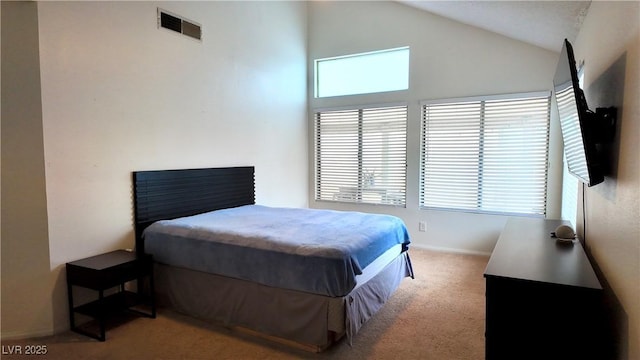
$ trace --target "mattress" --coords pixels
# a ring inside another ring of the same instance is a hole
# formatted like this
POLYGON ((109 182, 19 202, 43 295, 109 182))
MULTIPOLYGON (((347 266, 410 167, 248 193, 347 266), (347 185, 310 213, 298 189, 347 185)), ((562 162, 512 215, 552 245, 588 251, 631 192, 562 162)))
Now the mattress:
POLYGON ((400 245, 402 251, 406 251, 410 242, 407 230, 401 219, 387 215, 312 209, 278 208, 255 205, 248 205, 171 220, 165 220, 154 223, 144 231, 145 251, 151 254, 158 263, 256 282, 264 285, 335 297, 346 296, 357 286, 357 276, 363 274, 363 269, 388 250, 396 245, 400 245))

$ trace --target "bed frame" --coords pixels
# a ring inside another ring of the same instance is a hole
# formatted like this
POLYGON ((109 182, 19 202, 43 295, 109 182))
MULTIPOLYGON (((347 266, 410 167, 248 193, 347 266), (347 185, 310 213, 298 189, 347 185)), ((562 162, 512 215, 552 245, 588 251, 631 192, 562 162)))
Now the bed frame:
MULTIPOLYGON (((219 323, 235 329, 248 331, 252 334, 309 351, 320 352, 345 334, 350 340, 364 323, 378 311, 399 285, 404 276, 414 277, 407 252, 402 252, 384 268, 343 297, 333 297, 270 287, 252 282, 155 263, 155 287, 159 302, 163 304, 163 298, 170 307, 194 317, 219 323)), ((155 221, 193 215, 205 212, 251 204, 255 203, 254 167, 219 168, 133 172, 135 232, 137 254, 144 254, 143 230, 155 221)))

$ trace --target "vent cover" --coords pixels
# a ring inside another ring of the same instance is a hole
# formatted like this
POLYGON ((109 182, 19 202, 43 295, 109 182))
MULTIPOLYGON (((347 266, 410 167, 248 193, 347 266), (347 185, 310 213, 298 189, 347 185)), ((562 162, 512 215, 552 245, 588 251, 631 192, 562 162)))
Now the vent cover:
POLYGON ((201 40, 201 25, 191 21, 170 13, 162 9, 158 8, 158 27, 160 27, 174 31, 198 40, 201 40))

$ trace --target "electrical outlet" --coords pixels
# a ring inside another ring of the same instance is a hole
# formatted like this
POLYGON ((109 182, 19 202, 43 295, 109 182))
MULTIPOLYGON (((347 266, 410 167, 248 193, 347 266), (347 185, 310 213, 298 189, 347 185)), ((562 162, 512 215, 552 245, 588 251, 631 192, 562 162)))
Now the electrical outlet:
POLYGON ((424 221, 420 221, 419 224, 419 231, 422 232, 426 232, 426 222, 424 221))

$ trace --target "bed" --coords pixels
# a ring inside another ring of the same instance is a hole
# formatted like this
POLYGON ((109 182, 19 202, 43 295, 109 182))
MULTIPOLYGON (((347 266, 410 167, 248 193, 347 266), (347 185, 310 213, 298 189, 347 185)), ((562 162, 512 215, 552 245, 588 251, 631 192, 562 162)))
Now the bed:
POLYGON ((182 170, 142 171, 133 173, 136 252, 153 254, 155 263, 155 288, 159 301, 182 313, 235 328, 246 329, 250 332, 316 352, 322 351, 344 335, 350 343, 364 323, 382 307, 405 277, 414 277, 408 252, 409 240, 405 226, 399 218, 385 215, 310 209, 275 208, 255 204, 254 167, 233 167, 182 170))

